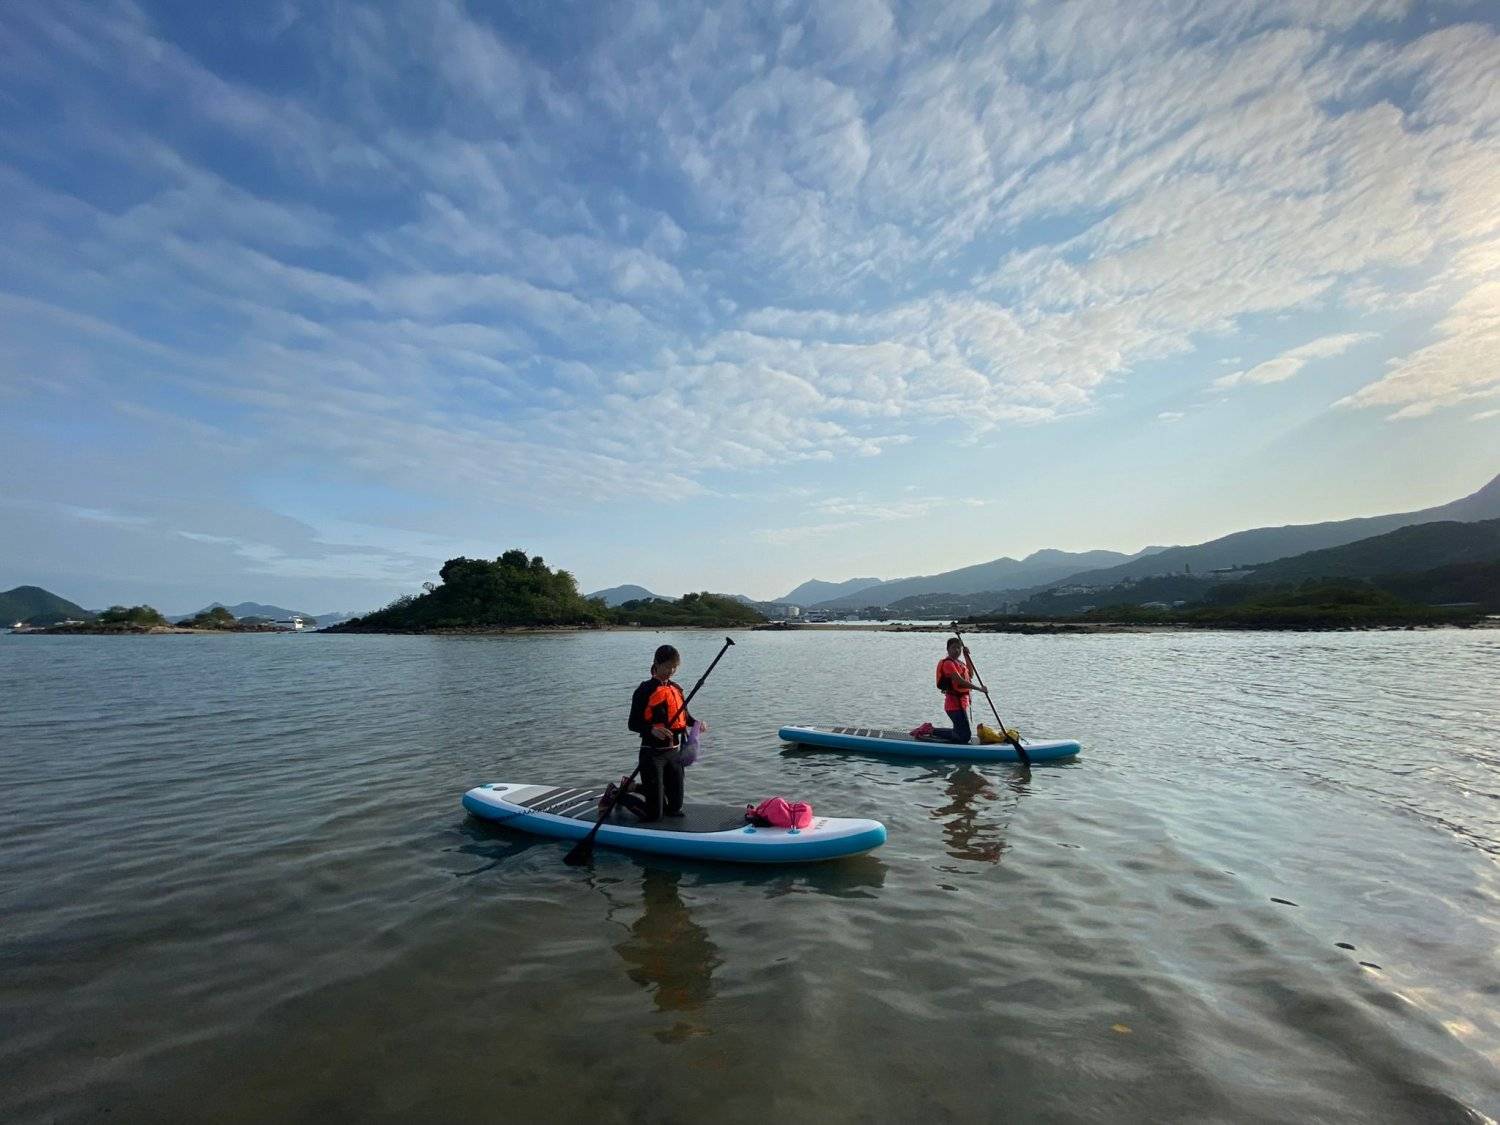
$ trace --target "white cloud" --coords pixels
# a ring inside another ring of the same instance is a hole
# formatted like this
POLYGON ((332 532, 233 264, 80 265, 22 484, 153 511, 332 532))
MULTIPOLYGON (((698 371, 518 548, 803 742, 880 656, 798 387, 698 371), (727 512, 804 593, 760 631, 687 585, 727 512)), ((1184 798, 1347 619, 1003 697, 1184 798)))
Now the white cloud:
POLYGON ((1290 350, 1248 369, 1234 372, 1214 380, 1213 387, 1227 389, 1242 385, 1259 385, 1282 382, 1296 376, 1310 361, 1339 355, 1355 345, 1374 337, 1368 333, 1348 333, 1324 337, 1290 350))
POLYGON ((1184 412, 1172 411, 1164 411, 1157 414, 1157 420, 1164 423, 1174 423, 1182 420, 1185 416, 1184 412))
POLYGON ((1500 395, 1500 279, 1485 281, 1466 293, 1437 325, 1437 341, 1391 363, 1387 374, 1341 400, 1335 405, 1347 407, 1398 407, 1389 417, 1397 420, 1424 416, 1439 408, 1500 395))

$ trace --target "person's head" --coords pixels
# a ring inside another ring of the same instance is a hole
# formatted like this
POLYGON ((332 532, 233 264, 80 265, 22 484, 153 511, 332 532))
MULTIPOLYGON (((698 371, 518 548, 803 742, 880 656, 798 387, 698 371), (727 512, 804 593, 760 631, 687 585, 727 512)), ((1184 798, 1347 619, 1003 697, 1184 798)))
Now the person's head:
POLYGON ((947 653, 950 658, 957 659, 961 654, 963 645, 961 641, 958 637, 948 638, 947 645, 947 653))
POLYGON ((673 645, 663 644, 657 648, 654 657, 652 668, 653 675, 669 679, 677 671, 681 660, 679 652, 673 645))

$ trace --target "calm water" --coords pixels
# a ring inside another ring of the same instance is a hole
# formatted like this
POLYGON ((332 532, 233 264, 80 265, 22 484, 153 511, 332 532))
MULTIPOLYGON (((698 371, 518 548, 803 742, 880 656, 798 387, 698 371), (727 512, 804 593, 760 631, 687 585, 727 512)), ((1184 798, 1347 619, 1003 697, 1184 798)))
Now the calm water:
POLYGON ((883 818, 891 842, 867 858, 788 870, 726 869, 599 852, 592 870, 565 867, 563 844, 531 841, 467 820, 457 801, 469 785, 498 778, 590 782, 632 767, 624 710, 657 642, 678 643, 690 684, 721 642, 705 633, 471 639, 302 636, 0 639, 0 1120, 38 1120, 755 1120, 1481 1120, 1500 1111, 1500 631, 1407 633, 976 638, 975 653, 1008 722, 1035 736, 1078 736, 1085 755, 1022 781, 1012 768, 917 764, 784 749, 774 732, 783 721, 941 721, 931 680, 937 637, 878 633, 742 633, 693 709, 715 725, 704 759, 688 772, 689 799, 806 798, 822 813, 883 818))

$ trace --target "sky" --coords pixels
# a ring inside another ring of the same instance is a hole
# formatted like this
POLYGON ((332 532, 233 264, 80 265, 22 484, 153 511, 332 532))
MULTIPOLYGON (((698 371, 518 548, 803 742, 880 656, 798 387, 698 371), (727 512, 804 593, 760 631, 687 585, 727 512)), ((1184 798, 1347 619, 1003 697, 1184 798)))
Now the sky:
POLYGON ((1500 472, 1500 18, 1494 5, 1390 0, 997 4, 831 0, 692 5, 421 1, 372 5, 50 2, 0 5, 0 585, 39 584, 89 607, 146 601, 169 613, 252 599, 314 613, 370 609, 433 578, 445 558, 523 548, 573 572, 584 591, 629 581, 669 595, 697 588, 775 598, 803 580, 928 573, 1048 547, 1078 550, 1196 542, 1247 527, 1411 510, 1464 496, 1500 472))

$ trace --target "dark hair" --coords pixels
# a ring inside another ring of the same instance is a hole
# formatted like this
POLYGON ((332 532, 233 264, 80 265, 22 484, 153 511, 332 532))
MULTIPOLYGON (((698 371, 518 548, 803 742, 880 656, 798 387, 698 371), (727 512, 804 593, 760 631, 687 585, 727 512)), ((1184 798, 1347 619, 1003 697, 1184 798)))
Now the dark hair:
POLYGON ((956 637, 950 637, 946 643, 948 648, 953 648, 956 644, 961 650, 962 646, 962 642, 960 638, 956 637))
POLYGON ((656 649, 653 662, 653 666, 661 665, 672 660, 678 660, 680 663, 680 655, 677 649, 673 646, 669 644, 663 644, 656 649))

